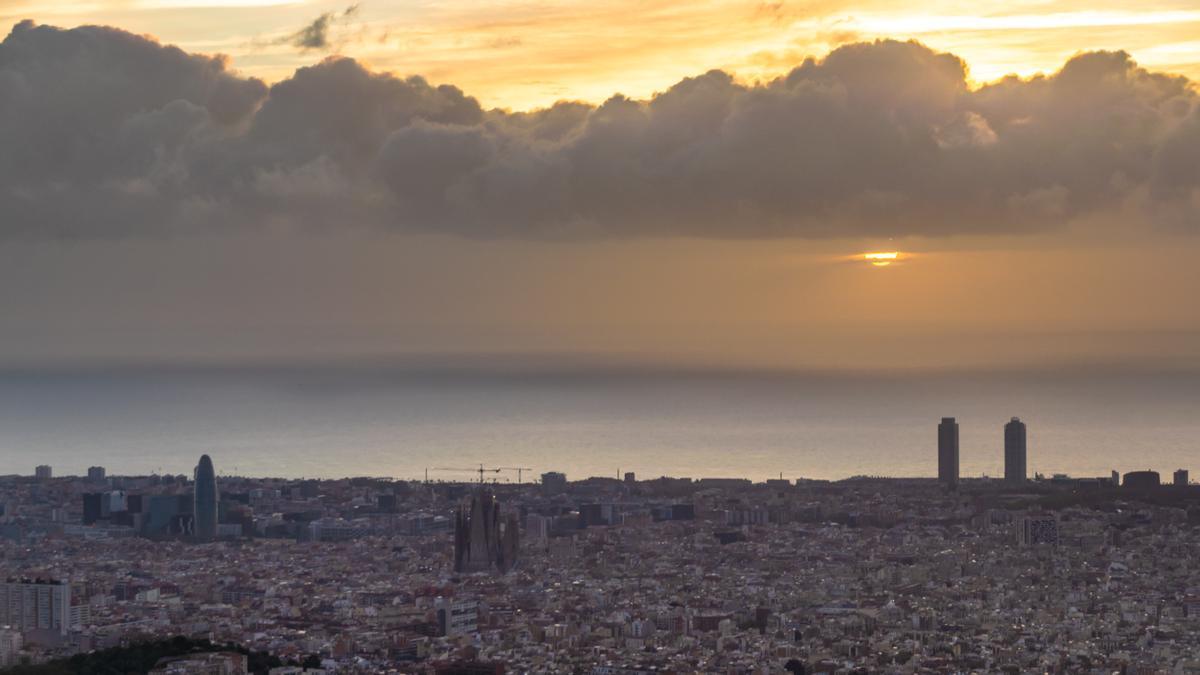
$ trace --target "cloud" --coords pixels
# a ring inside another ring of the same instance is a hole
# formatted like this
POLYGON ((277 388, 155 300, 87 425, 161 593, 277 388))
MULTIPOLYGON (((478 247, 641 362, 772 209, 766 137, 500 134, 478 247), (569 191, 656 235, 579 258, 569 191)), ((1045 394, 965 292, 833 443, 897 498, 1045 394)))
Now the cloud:
POLYGON ((1146 71, 1121 52, 1080 53, 1055 74, 1002 81, 972 91, 963 60, 912 42, 881 41, 845 45, 770 82, 750 86, 719 70, 686 79, 644 101, 616 95, 599 105, 565 103, 529 112, 489 111, 456 87, 371 71, 353 59, 329 58, 271 86, 236 75, 223 58, 195 55, 111 28, 58 29, 24 22, 0 46, 0 237, 100 237, 209 228, 388 228, 490 237, 609 237, 679 235, 727 238, 940 235, 1031 232, 1120 212, 1127 227, 1195 227, 1200 214, 1200 97, 1187 79, 1146 71))
POLYGON ((331 47, 330 33, 331 29, 336 23, 344 21, 358 13, 359 4, 354 4, 339 12, 327 12, 323 13, 301 29, 279 40, 274 44, 289 44, 304 51, 317 50, 324 50, 331 47))
POLYGON ((332 13, 323 13, 312 22, 287 38, 288 43, 305 50, 314 49, 322 49, 329 46, 328 35, 329 25, 336 15, 332 13))

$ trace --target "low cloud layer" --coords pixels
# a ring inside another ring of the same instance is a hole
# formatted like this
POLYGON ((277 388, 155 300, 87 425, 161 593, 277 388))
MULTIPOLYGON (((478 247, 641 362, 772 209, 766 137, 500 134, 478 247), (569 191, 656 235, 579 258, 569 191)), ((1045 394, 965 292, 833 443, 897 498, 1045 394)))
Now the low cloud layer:
POLYGON ((489 111, 456 87, 377 73, 350 59, 330 58, 272 86, 238 76, 223 58, 189 54, 113 28, 89 27, 66 30, 24 22, 0 46, 0 237, 107 237, 201 229, 380 227, 490 237, 592 237, 678 234, 721 238, 940 235, 1042 231, 1076 220, 1115 216, 1129 227, 1196 228, 1200 214, 1200 96, 1187 79, 1145 71, 1122 52, 1081 53, 1054 75, 1027 80, 1009 79, 972 91, 961 59, 915 44, 888 41, 847 45, 772 82, 751 87, 718 70, 686 79, 645 102, 616 96, 598 106, 567 102, 533 112, 489 111))

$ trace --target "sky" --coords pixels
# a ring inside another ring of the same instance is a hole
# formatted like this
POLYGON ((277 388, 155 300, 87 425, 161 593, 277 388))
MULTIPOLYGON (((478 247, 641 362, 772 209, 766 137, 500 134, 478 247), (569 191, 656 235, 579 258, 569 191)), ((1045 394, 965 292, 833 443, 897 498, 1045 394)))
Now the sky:
POLYGON ((1195 78, 1200 72, 1200 6, 1193 0, 830 0, 696 0, 688 3, 659 0, 611 0, 607 2, 514 0, 340 0, 336 2, 269 0, 5 0, 0 3, 0 31, 24 19, 65 27, 87 24, 111 25, 157 38, 191 52, 229 54, 240 72, 272 82, 286 78, 297 68, 331 54, 346 54, 384 71, 422 75, 434 82, 450 82, 479 98, 485 106, 518 109, 547 106, 563 98, 599 102, 617 92, 643 99, 685 77, 719 67, 748 80, 769 79, 785 73, 808 56, 820 56, 843 44, 880 38, 915 39, 938 50, 953 52, 971 64, 971 80, 981 84, 1013 73, 1026 76, 1055 70, 1076 53, 1097 49, 1126 50, 1142 65, 1195 78))
POLYGON ((0 0, 0 278, 0 366, 390 358, 405 355, 522 355, 729 367, 897 369, 1117 364, 1159 368, 1200 367, 1200 270, 1200 7, 1188 2, 616 2, 275 2, 268 0, 0 0), (884 266, 863 258, 871 252, 897 252, 884 266))

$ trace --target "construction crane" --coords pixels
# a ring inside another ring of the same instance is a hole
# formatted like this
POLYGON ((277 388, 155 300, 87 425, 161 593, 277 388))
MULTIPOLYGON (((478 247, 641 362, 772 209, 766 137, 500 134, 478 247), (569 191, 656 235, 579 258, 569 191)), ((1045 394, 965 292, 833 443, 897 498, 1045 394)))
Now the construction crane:
POLYGON ((522 484, 522 472, 527 471, 533 471, 533 469, 525 467, 498 467, 498 470, 517 471, 518 475, 518 484, 522 484))
POLYGON ((426 468, 425 473, 425 481, 428 482, 428 477, 429 471, 471 472, 478 473, 480 485, 484 482, 484 476, 485 472, 490 473, 498 473, 502 470, 499 468, 487 468, 481 463, 478 468, 438 467, 426 468))

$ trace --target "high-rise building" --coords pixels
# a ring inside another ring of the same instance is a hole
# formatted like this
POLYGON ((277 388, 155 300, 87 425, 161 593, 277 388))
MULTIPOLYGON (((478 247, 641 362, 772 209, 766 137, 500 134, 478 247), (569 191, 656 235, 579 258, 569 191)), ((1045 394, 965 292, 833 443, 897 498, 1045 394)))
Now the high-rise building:
POLYGON ((35 477, 40 480, 48 480, 52 478, 52 467, 49 465, 38 465, 35 469, 35 477))
POLYGON ((20 631, 10 628, 0 628, 0 668, 9 668, 18 665, 20 653, 23 643, 23 639, 20 631))
POLYGON ((957 485, 959 474, 959 430, 958 425, 954 417, 943 417, 938 427, 938 478, 941 483, 950 486, 957 485))
POLYGON ((531 540, 537 542, 543 542, 549 537, 550 527, 552 519, 543 515, 534 513, 529 513, 526 518, 526 536, 531 540))
POLYGON ((546 472, 541 475, 541 480, 544 492, 550 495, 558 494, 565 491, 567 482, 566 475, 560 472, 546 472))
POLYGON ((100 493, 83 493, 82 498, 83 513, 82 516, 82 524, 87 525, 91 525, 97 522, 102 516, 102 504, 104 495, 100 493))
POLYGON ((478 631, 478 622, 479 604, 477 600, 466 598, 448 598, 438 597, 435 601, 435 608, 437 615, 439 629, 442 635, 449 637, 472 634, 478 631))
POLYGON ((621 505, 616 503, 589 503, 578 506, 578 524, 580 529, 596 526, 606 526, 619 524, 622 519, 621 505))
POLYGON ((1049 545, 1058 546, 1060 541, 1058 518, 1052 514, 1028 515, 1021 518, 1018 524, 1018 543, 1023 546, 1049 545))
POLYGON ((89 481, 98 482, 104 481, 106 477, 106 471, 104 467, 100 466, 93 466, 88 468, 87 475, 89 481))
POLYGON ((510 513, 501 519, 499 503, 487 488, 479 487, 467 502, 460 506, 455 522, 455 572, 486 572, 495 570, 505 574, 515 565, 519 541, 519 525, 516 513, 510 513))
POLYGON ((194 474, 194 485, 193 532, 196 539, 202 541, 211 541, 216 538, 218 514, 218 492, 213 464, 209 456, 205 454, 200 459, 194 474))
POLYGON ((1149 470, 1143 471, 1134 471, 1125 473, 1123 479, 1123 486, 1126 488, 1144 490, 1157 488, 1161 485, 1159 472, 1149 470))
POLYGON ((1027 442, 1026 425, 1017 417, 1013 417, 1004 427, 1004 461, 1005 481, 1013 483, 1024 483, 1027 478, 1027 442))
POLYGON ((397 508, 397 496, 394 494, 381 494, 376 496, 376 507, 378 511, 389 513, 394 513, 397 508))
POLYGON ((692 503, 683 503, 679 504, 674 504, 670 506, 670 520, 676 521, 683 520, 695 520, 696 514, 695 505, 692 503))
POLYGON ((7 625, 25 632, 34 631, 53 631, 65 635, 70 629, 71 587, 67 582, 45 579, 10 579, 0 585, 0 625, 7 625))
POLYGON ((191 533, 194 524, 192 516, 188 512, 190 508, 194 508, 194 497, 184 494, 150 495, 143 506, 145 515, 142 521, 142 531, 144 535, 152 538, 191 533))
POLYGON ((1189 473, 1187 469, 1177 469, 1173 475, 1173 484, 1176 486, 1185 486, 1189 484, 1189 473))
POLYGON ((579 527, 582 529, 591 526, 596 526, 604 524, 603 521, 601 504, 597 503, 581 504, 578 509, 578 513, 579 527))
POLYGON ((123 512, 127 510, 126 493, 122 490, 117 490, 109 493, 105 496, 108 502, 107 507, 108 514, 123 512))

